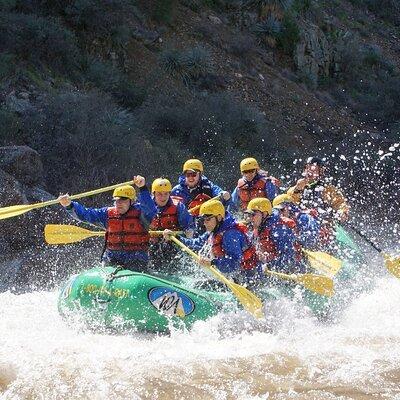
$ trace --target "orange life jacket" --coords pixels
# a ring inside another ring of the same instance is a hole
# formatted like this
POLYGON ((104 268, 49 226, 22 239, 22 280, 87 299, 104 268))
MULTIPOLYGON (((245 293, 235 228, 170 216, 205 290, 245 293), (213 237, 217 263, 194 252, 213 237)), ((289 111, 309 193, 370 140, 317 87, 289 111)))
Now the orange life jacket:
POLYGON ((128 212, 122 215, 118 213, 115 207, 113 207, 108 209, 108 224, 106 232, 106 248, 110 250, 129 251, 147 251, 149 246, 149 241, 150 237, 148 232, 144 227, 140 220, 141 210, 130 208, 128 212))
POLYGON ((268 181, 272 182, 275 186, 280 186, 280 182, 275 178, 271 176, 269 177, 262 176, 262 177, 249 187, 249 182, 248 182, 242 178, 239 179, 237 184, 238 194, 240 201, 240 206, 242 210, 246 209, 248 204, 252 199, 257 198, 266 198, 265 187, 268 181))
MULTIPOLYGON (((245 236, 247 244, 247 248, 243 251, 241 263, 241 268, 244 270, 251 270, 255 269, 259 261, 257 256, 255 247, 250 242, 247 236, 248 231, 246 226, 240 223, 236 223, 235 228, 241 232, 245 236)), ((210 236, 210 239, 212 247, 212 253, 214 257, 219 258, 223 257, 226 254, 223 248, 223 236, 226 231, 210 236)))
MULTIPOLYGON (((175 199, 171 199, 171 204, 167 205, 162 211, 157 213, 153 219, 150 225, 150 230, 162 230, 167 229, 174 230, 178 230, 179 226, 178 215, 178 208, 177 206, 179 202, 175 199)), ((151 236, 150 239, 150 243, 158 243, 163 237, 151 236)))

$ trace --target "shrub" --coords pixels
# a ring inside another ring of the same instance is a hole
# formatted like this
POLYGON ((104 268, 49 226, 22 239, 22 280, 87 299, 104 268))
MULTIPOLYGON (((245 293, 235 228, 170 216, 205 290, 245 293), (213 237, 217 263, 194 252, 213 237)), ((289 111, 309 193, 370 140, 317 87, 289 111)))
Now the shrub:
POLYGON ((291 56, 293 53, 296 46, 300 39, 300 31, 296 21, 292 14, 286 14, 282 22, 282 28, 277 37, 277 43, 278 47, 282 49, 284 53, 291 56))
POLYGON ((256 24, 253 29, 254 33, 259 36, 270 36, 276 38, 281 31, 282 29, 282 23, 276 18, 272 15, 268 15, 270 16, 265 20, 256 24))
POLYGON ((201 47, 196 47, 194 48, 185 50, 169 49, 163 51, 160 55, 160 64, 165 71, 174 76, 181 78, 185 84, 189 85, 191 81, 195 80, 211 71, 210 56, 208 52, 201 47))
POLYGON ((64 74, 75 74, 75 71, 79 57, 79 52, 75 36, 72 32, 63 27, 55 20, 30 15, 7 13, 1 13, 0 18, 0 51, 15 54, 18 60, 26 62, 41 68, 49 67, 58 72, 64 74))
POLYGON ((133 109, 141 105, 145 97, 144 91, 138 88, 132 83, 128 79, 120 70, 109 63, 98 61, 100 60, 93 60, 88 63, 86 74, 87 79, 100 89, 113 95, 117 100, 119 104, 127 108, 133 109))
POLYGON ((165 106, 166 102, 162 101, 156 107, 157 111, 148 111, 145 116, 144 125, 151 127, 151 133, 154 138, 175 138, 193 154, 206 154, 216 160, 220 158, 230 159, 233 149, 238 152, 244 151, 265 156, 273 151, 271 145, 274 141, 274 137, 264 116, 256 109, 249 106, 245 103, 237 101, 227 94, 213 94, 202 97, 196 98, 191 102, 186 104, 177 104, 165 106))
POLYGON ((14 113, 10 111, 6 108, 2 107, 0 110, 0 142, 2 146, 6 145, 15 144, 18 142, 19 138, 20 122, 18 116, 14 113))

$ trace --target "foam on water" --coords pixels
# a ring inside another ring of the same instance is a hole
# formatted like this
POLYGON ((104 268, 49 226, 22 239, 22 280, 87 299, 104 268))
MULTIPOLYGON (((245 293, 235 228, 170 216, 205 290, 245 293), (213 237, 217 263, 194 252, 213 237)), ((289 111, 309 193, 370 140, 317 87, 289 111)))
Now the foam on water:
POLYGON ((358 297, 343 313, 339 322, 330 325, 322 324, 297 305, 287 300, 266 305, 267 322, 257 322, 245 313, 219 315, 205 322, 198 322, 190 332, 174 331, 169 335, 155 335, 134 333, 125 336, 98 334, 67 326, 58 315, 56 306, 57 292, 35 292, 16 296, 8 292, 0 294, 0 393, 2 399, 93 399, 160 398, 261 399, 269 398, 280 399, 386 398, 400 398, 399 380, 400 376, 400 280, 387 276, 379 279, 373 290, 358 297))

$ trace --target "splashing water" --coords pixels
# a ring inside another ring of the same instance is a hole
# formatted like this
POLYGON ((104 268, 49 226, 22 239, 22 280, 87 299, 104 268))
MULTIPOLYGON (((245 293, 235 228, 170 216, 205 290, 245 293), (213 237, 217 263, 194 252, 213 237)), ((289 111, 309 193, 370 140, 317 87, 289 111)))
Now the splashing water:
POLYGON ((190 332, 174 331, 169 335, 156 335, 133 333, 127 336, 98 334, 67 326, 58 315, 56 307, 57 292, 34 292, 16 296, 8 292, 0 294, 0 399, 268 399, 360 399, 375 398, 400 399, 400 312, 399 303, 400 281, 387 276, 378 279, 374 289, 357 297, 343 312, 338 322, 331 325, 322 324, 305 312, 299 312, 299 306, 286 299, 278 303, 266 304, 267 325, 255 321, 245 313, 221 314, 207 321, 196 323, 190 332))

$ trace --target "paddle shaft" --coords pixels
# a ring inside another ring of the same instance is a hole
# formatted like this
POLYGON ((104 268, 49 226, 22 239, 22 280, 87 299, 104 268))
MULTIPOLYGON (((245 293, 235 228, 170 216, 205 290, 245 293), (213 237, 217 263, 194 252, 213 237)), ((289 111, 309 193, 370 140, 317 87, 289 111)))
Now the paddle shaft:
POLYGON ((383 251, 383 250, 378 247, 373 241, 366 236, 359 230, 352 225, 351 224, 347 224, 350 228, 351 229, 367 242, 367 243, 377 251, 380 253, 384 252, 383 251))
MULTIPOLYGON (((9 206, 0 208, 0 217, 7 218, 8 213, 10 217, 19 215, 23 213, 27 212, 31 210, 53 205, 58 204, 59 200, 57 199, 39 203, 22 205, 13 206, 9 206)), ((98 194, 109 191, 124 185, 132 184, 135 182, 132 180, 126 182, 86 192, 78 194, 72 195, 70 197, 71 200, 73 200, 98 194)))

